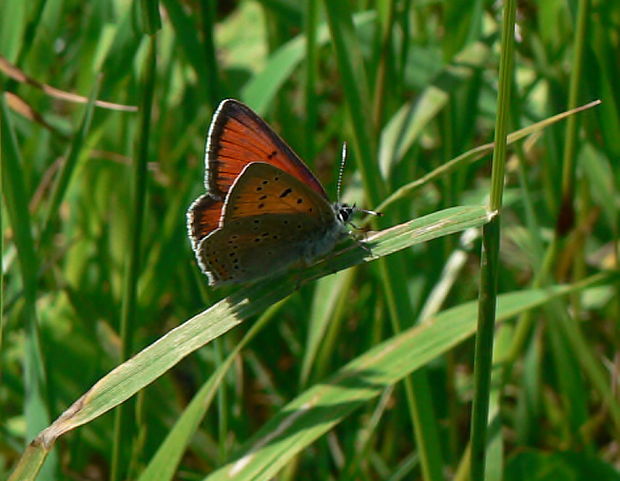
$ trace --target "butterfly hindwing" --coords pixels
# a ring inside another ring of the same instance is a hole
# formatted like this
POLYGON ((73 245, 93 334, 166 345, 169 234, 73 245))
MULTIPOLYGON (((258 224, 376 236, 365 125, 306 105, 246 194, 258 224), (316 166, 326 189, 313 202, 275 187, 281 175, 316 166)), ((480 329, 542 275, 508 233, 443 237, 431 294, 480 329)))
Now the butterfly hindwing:
POLYGON ((198 258, 203 269, 208 275, 212 284, 221 284, 261 278, 274 273, 299 260, 309 260, 332 248, 346 230, 337 220, 330 204, 315 192, 295 178, 275 167, 264 163, 253 163, 246 167, 229 191, 219 228, 200 242, 198 258))
POLYGON ((236 219, 218 229, 202 240, 199 246, 198 257, 202 269, 209 276, 210 284, 214 285, 258 279, 279 271, 298 260, 304 259, 307 243, 316 237, 316 230, 307 223, 304 215, 294 213, 283 216, 279 214, 271 215, 248 216, 236 219))
POLYGON ((194 249, 202 239, 225 222, 224 218, 229 217, 256 215, 268 212, 273 214, 278 213, 304 213, 308 215, 307 222, 319 224, 323 222, 328 222, 333 216, 333 212, 328 202, 321 196, 291 175, 266 163, 259 162, 247 165, 237 178, 232 189, 226 199, 226 203, 207 194, 200 197, 191 205, 188 211, 188 228, 194 249))
POLYGON ((222 211, 224 204, 223 200, 215 199, 208 194, 204 194, 195 200, 190 206, 187 212, 187 225, 189 236, 193 249, 196 249, 201 240, 213 231, 219 227, 222 211))
POLYGON ((309 224, 318 224, 328 223, 333 220, 334 214, 331 205, 322 197, 299 180, 278 168, 266 163, 254 163, 247 166, 234 184, 226 200, 221 224, 225 226, 228 220, 240 217, 266 214, 303 214, 306 218, 305 222, 309 224))

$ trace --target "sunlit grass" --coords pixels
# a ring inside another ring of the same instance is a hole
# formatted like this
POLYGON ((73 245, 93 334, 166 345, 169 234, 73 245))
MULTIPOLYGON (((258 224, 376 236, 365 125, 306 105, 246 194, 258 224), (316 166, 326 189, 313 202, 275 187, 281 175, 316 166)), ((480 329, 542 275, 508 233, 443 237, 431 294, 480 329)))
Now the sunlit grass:
MULTIPOLYGON (((0 478, 5 479, 22 459, 13 479, 27 479, 45 462, 38 479, 217 479, 234 474, 236 479, 467 479, 476 301, 480 284, 480 225, 489 221, 490 148, 496 122, 501 4, 450 2, 358 2, 160 2, 161 29, 152 2, 5 1, 0 3, 0 81, 6 94, 1 101, 3 317, 0 358, 0 478), (345 200, 384 211, 372 255, 346 242, 322 263, 255 285, 210 290, 195 264, 185 232, 185 209, 203 190, 203 145, 213 109, 222 98, 237 97, 255 109, 306 159, 334 200, 341 142, 352 146, 345 172, 345 200), (155 48, 154 92, 148 95, 149 44, 155 48), (129 397, 115 435, 111 409, 129 397), (59 416, 88 391, 76 414, 59 416), (57 419, 29 452, 26 444, 57 419), (136 363, 122 364, 127 353, 143 352, 136 363), (166 333, 204 310, 197 318, 165 338, 166 333), (147 161, 146 172, 134 169, 140 158, 147 161), (135 192, 145 186, 144 205, 135 192)), ((617 267, 617 192, 620 120, 617 97, 619 4, 582 2, 519 4, 511 101, 504 104, 511 133, 598 98, 602 103, 565 121, 533 127, 528 136, 508 146, 498 274, 498 319, 495 331, 486 468, 487 479, 520 480, 597 472, 600 479, 617 479, 620 406, 617 395, 618 287, 614 271, 617 267)))

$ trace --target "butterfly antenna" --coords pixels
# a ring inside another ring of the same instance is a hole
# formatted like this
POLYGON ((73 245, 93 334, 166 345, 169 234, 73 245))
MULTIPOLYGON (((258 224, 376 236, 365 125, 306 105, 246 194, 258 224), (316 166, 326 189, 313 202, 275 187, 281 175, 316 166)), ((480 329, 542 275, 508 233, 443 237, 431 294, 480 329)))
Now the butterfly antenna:
POLYGON ((342 152, 341 157, 341 162, 340 167, 337 184, 337 202, 340 202, 341 194, 341 188, 344 169, 344 168, 346 161, 347 146, 346 142, 343 142, 342 152))
MULTIPOLYGON (((339 173, 337 185, 337 202, 340 202, 341 191, 342 181, 346 159, 347 150, 347 146, 346 142, 343 142, 340 170, 339 173)), ((352 208, 354 212, 362 212, 371 215, 380 216, 384 215, 382 213, 369 210, 362 209, 357 207, 354 204, 352 208)))

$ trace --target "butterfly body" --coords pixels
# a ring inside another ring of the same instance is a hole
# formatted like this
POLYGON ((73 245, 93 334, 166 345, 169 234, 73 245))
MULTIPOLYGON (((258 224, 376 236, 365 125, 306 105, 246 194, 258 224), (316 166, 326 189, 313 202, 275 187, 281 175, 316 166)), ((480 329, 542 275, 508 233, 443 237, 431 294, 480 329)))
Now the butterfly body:
POLYGON ((269 276, 297 262, 309 263, 314 259, 331 251, 337 243, 349 234, 346 224, 354 209, 346 204, 330 203, 321 185, 299 158, 269 126, 246 106, 237 101, 229 99, 222 102, 215 114, 209 132, 206 150, 206 193, 193 202, 187 213, 189 235, 198 263, 212 285, 218 285, 250 281, 269 276))

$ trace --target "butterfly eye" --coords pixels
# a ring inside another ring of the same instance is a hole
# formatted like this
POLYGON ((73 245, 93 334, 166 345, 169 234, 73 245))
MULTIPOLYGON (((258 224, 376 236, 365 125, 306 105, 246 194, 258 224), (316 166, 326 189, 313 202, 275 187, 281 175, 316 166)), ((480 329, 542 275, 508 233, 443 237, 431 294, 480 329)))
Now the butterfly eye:
POLYGON ((337 207, 337 216, 340 222, 344 223, 348 222, 348 221, 352 214, 354 209, 353 207, 344 204, 337 207))

